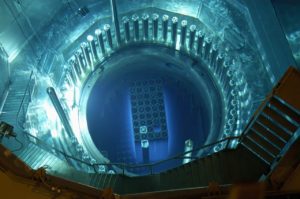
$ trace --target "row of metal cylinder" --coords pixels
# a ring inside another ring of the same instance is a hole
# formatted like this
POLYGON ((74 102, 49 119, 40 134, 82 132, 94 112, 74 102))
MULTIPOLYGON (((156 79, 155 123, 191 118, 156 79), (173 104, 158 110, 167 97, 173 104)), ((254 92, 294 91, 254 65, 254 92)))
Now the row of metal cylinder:
POLYGON ((198 30, 196 25, 193 24, 188 26, 188 20, 181 20, 179 25, 179 18, 175 16, 171 18, 167 15, 162 15, 162 17, 155 13, 150 16, 149 14, 144 14, 140 17, 136 14, 134 14, 130 17, 125 15, 122 19, 122 23, 120 28, 122 33, 121 44, 116 40, 109 24, 104 25, 103 30, 99 29, 96 29, 94 35, 87 35, 87 42, 83 42, 78 50, 74 55, 70 62, 71 66, 70 72, 67 76, 69 80, 78 85, 86 74, 95 69, 95 66, 100 59, 119 47, 119 46, 128 44, 132 42, 157 42, 172 46, 178 50, 183 50, 186 52, 199 58, 207 64, 222 89, 227 110, 226 123, 225 125, 227 130, 232 131, 237 120, 238 116, 238 93, 235 89, 236 83, 233 78, 234 74, 229 62, 225 60, 224 54, 219 51, 216 45, 214 45, 212 37, 206 36, 203 30, 198 30))
MULTIPOLYGON (((221 76, 223 66, 224 58, 218 51, 217 47, 213 43, 211 37, 206 37, 203 30, 197 30, 197 26, 193 24, 188 27, 188 23, 187 20, 182 20, 180 24, 180 29, 178 29, 178 23, 179 19, 175 16, 171 18, 167 15, 163 15, 160 20, 159 14, 153 13, 151 19, 149 14, 142 14, 142 21, 137 14, 132 15, 132 17, 125 16, 122 18, 123 28, 123 36, 122 45, 130 42, 147 41, 159 41, 176 46, 180 45, 180 49, 184 49, 199 56, 204 60, 208 62, 207 64, 213 68, 214 73, 221 76), (180 38, 178 43, 177 41, 178 37, 180 38), (161 34, 159 34, 159 30, 161 30, 161 34)), ((88 71, 93 70, 98 60, 105 55, 108 51, 112 50, 119 45, 113 38, 110 24, 105 24, 103 30, 96 28, 94 36, 90 35, 87 36, 87 42, 83 42, 80 46, 80 49, 76 51, 72 59, 70 60, 72 68, 72 78, 74 82, 78 82, 88 71)), ((222 77, 221 83, 225 80, 222 77)))

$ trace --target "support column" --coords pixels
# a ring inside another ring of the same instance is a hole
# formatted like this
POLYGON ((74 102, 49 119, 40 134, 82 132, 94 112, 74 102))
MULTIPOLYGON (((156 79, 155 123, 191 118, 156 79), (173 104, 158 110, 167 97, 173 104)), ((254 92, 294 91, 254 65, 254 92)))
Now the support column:
POLYGON ((112 19, 115 29, 115 33, 116 39, 118 44, 120 45, 121 41, 120 29, 118 17, 118 13, 116 4, 116 0, 110 0, 111 7, 112 13, 112 19))

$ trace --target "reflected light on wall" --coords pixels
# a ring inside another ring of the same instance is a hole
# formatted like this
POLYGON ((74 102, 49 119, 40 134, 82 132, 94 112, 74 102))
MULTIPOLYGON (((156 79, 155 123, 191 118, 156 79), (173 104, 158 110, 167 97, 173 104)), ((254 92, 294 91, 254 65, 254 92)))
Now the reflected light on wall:
POLYGON ((20 51, 17 49, 13 51, 8 57, 8 62, 11 63, 12 63, 15 58, 16 58, 20 51))

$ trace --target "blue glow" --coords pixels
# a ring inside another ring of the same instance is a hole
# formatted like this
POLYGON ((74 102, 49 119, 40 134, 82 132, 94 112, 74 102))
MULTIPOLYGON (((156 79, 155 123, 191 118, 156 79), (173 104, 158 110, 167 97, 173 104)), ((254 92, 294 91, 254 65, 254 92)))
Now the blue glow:
POLYGON ((149 141, 147 140, 141 140, 141 147, 144 148, 149 148, 149 141))

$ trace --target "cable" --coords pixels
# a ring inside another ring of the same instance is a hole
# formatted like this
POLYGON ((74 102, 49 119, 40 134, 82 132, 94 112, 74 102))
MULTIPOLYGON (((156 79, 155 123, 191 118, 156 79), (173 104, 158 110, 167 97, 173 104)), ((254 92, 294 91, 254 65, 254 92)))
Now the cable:
POLYGON ((14 138, 20 145, 20 147, 14 150, 10 150, 14 153, 15 152, 21 151, 19 150, 23 149, 24 145, 22 142, 15 137, 14 138))

